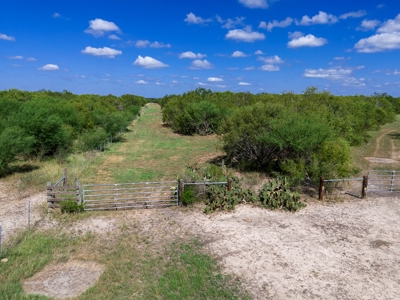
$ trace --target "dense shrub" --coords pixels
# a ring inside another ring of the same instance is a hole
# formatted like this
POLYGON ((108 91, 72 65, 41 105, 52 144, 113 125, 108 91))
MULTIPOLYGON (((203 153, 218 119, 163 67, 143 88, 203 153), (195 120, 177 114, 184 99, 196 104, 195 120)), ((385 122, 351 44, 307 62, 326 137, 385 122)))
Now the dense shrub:
POLYGON ((256 169, 272 174, 285 175, 299 179, 306 178, 316 181, 319 176, 347 176, 357 171, 351 166, 350 147, 362 145, 369 139, 368 131, 378 129, 382 125, 395 120, 395 115, 400 112, 400 98, 394 98, 386 94, 375 94, 371 96, 335 96, 326 91, 320 92, 312 86, 302 94, 284 93, 279 95, 262 93, 255 95, 248 93, 217 92, 201 89, 179 95, 168 95, 159 101, 163 108, 163 121, 178 133, 207 135, 215 132, 221 134, 224 149, 231 164, 243 169, 256 169))
POLYGON ((3 130, 0 134, 0 176, 6 171, 9 164, 15 161, 25 155, 29 153, 35 141, 34 137, 26 135, 26 133, 19 127, 8 127, 3 130))
POLYGON ((84 210, 83 204, 78 204, 77 201, 71 200, 67 200, 59 202, 62 214, 63 213, 76 213, 80 212, 84 210))
POLYGON ((139 113, 141 107, 148 102, 145 98, 133 95, 125 95, 118 97, 111 95, 104 96, 94 95, 75 95, 67 91, 59 92, 54 92, 43 90, 36 92, 21 91, 14 89, 10 90, 0 91, 0 136, 3 137, 0 142, 0 146, 5 149, 0 155, 0 168, 4 170, 8 168, 8 165, 23 156, 29 155, 41 158, 46 157, 58 156, 63 152, 63 156, 73 149, 74 141, 78 140, 76 144, 80 150, 88 150, 93 149, 109 138, 115 138, 139 113), (14 142, 10 136, 14 136, 14 142))

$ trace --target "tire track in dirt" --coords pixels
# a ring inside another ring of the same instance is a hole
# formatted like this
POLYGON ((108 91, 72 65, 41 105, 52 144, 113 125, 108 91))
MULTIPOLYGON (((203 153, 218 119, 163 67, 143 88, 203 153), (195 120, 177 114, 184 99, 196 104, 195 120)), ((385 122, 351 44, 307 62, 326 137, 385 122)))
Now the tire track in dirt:
MULTIPOLYGON (((374 153, 374 155, 372 156, 377 157, 378 154, 380 149, 380 143, 382 138, 386 135, 396 130, 385 130, 376 140, 376 145, 374 153)), ((395 145, 393 144, 392 144, 393 146, 395 145)))

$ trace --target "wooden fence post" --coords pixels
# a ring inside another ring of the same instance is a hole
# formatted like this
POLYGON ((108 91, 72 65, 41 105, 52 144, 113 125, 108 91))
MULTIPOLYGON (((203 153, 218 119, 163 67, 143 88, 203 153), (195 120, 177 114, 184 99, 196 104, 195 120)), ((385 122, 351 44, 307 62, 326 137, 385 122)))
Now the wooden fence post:
POLYGON ((67 168, 64 168, 63 173, 64 180, 63 183, 64 186, 67 186, 67 168))
POLYGON ((322 201, 324 197, 324 189, 325 191, 324 184, 324 177, 321 177, 320 179, 319 194, 319 200, 322 201))
POLYGON ((368 176, 363 176, 362 191, 362 198, 365 199, 367 195, 367 190, 368 180, 368 176))
POLYGON ((52 184, 51 182, 47 182, 46 188, 47 192, 47 201, 48 207, 52 204, 54 203, 50 200, 54 197, 50 194, 52 191, 52 184))
POLYGON ((182 196, 184 188, 184 183, 182 179, 180 179, 179 184, 179 192, 178 194, 179 198, 178 202, 179 206, 182 206, 182 196))
POLYGON ((81 183, 80 181, 76 181, 76 186, 77 186, 76 190, 78 195, 79 200, 78 201, 79 203, 77 204, 81 205, 82 203, 82 194, 81 183))
POLYGON ((230 177, 228 180, 228 191, 231 191, 232 189, 232 180, 230 177))

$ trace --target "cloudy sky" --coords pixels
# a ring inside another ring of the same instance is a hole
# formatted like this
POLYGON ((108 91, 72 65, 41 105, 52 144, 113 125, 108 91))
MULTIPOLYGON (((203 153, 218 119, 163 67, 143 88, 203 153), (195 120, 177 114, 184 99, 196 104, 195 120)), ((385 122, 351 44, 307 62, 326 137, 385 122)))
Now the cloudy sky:
POLYGON ((359 94, 369 95, 375 92, 386 92, 394 96, 400 96, 400 0, 338 1, 305 0, 202 0, 180 1, 174 0, 54 1, 2 0, 0 12, 0 90, 14 88, 35 91, 43 88, 57 91, 68 90, 74 93, 120 94, 129 93, 150 97, 161 97, 167 94, 180 93, 200 87, 210 88, 215 91, 242 91, 276 93, 291 91, 300 93, 310 86, 326 89, 336 95, 359 94))

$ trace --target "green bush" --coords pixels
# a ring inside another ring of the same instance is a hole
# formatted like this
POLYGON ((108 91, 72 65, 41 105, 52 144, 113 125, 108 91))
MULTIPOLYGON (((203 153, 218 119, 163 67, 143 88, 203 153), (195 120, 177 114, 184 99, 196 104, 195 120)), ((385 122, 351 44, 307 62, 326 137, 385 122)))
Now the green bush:
POLYGON ((61 212, 64 213, 76 213, 80 212, 84 210, 83 204, 78 204, 77 201, 71 200, 67 200, 59 202, 61 208, 61 212))
POLYGON ((26 133, 21 128, 17 127, 8 127, 3 130, 0 134, 0 175, 4 173, 8 170, 9 164, 28 154, 32 151, 32 147, 34 143, 34 137, 26 135, 26 133))
POLYGON ((82 134, 77 143, 77 146, 79 150, 83 151, 87 151, 95 149, 102 143, 103 143, 108 139, 108 135, 106 131, 102 128, 98 128, 89 131, 83 134, 82 134))
POLYGON ((182 203, 185 205, 191 205, 197 201, 196 190, 194 186, 186 186, 181 196, 182 203))

